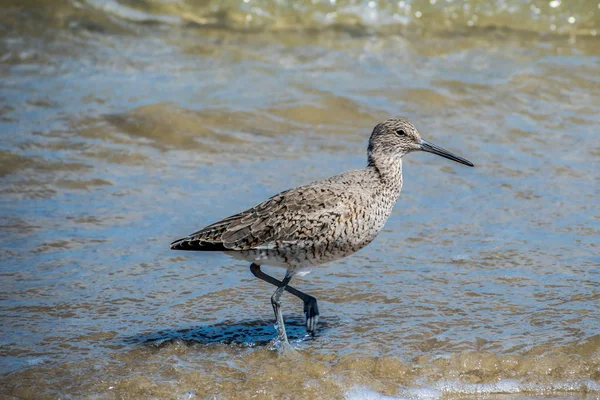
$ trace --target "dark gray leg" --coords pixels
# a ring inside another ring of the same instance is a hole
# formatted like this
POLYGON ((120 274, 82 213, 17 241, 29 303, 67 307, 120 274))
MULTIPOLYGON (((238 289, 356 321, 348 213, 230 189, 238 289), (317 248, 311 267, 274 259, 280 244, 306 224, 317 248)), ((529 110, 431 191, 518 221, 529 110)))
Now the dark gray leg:
MULTIPOLYGON (((310 335, 314 336, 319 316, 319 312, 316 298, 300 291, 290 286, 285 286, 285 290, 291 294, 301 299, 304 303, 304 311, 306 319, 306 330, 310 335)), ((250 269, 254 276, 262 280, 275 286, 280 287, 282 282, 261 271, 259 265, 252 263, 250 269)))
POLYGON ((287 337, 282 313, 280 299, 287 285, 292 278, 290 275, 286 275, 282 281, 280 286, 276 290, 272 296, 271 299, 272 306, 276 317, 278 328, 278 338, 284 350, 293 350, 292 346, 290 345, 287 337))

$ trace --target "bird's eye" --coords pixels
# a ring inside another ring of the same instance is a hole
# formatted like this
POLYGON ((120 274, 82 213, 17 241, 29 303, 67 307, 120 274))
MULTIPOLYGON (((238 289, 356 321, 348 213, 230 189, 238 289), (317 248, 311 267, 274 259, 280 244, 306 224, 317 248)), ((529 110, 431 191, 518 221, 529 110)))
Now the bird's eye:
POLYGON ((403 129, 400 129, 396 130, 396 133, 400 136, 405 136, 406 134, 404 130, 403 129))

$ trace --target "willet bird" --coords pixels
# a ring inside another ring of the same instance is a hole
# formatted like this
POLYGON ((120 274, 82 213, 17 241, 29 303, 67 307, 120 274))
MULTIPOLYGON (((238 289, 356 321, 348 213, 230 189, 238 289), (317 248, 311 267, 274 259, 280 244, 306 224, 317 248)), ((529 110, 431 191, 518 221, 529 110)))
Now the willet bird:
POLYGON ((278 336, 275 342, 279 342, 283 349, 292 349, 287 338, 280 302, 284 290, 303 300, 307 333, 314 334, 319 314, 316 299, 288 285, 295 275, 308 273, 313 267, 348 256, 369 244, 381 230, 391 213, 402 187, 402 156, 414 151, 423 151, 433 153, 468 166, 474 166, 471 162, 429 142, 422 139, 414 125, 405 118, 391 118, 375 126, 368 143, 368 164, 366 168, 347 172, 282 192, 247 210, 217 222, 171 244, 171 250, 222 251, 237 258, 251 262, 250 269, 254 276, 277 287, 271 298, 271 302, 277 322, 278 336), (285 277, 281 281, 261 271, 261 264, 286 268, 285 277))

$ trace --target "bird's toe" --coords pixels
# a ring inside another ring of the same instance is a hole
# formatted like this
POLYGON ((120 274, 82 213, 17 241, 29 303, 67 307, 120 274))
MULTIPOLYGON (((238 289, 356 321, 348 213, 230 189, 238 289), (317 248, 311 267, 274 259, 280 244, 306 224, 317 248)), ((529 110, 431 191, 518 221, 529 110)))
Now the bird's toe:
POLYGON ((306 318, 306 329, 309 334, 314 335, 316 328, 318 322, 319 312, 316 299, 312 297, 305 301, 304 310, 306 318))

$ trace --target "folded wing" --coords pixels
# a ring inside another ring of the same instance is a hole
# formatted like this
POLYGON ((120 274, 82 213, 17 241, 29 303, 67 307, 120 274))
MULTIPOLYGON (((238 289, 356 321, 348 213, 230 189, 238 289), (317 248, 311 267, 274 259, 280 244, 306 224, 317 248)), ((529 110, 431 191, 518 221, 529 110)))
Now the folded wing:
POLYGON ((311 185, 297 188, 280 193, 250 209, 217 222, 171 244, 171 249, 205 251, 241 251, 283 243, 287 245, 306 240, 314 240, 316 234, 334 236, 342 223, 352 216, 347 194, 342 186, 330 185, 311 185))

